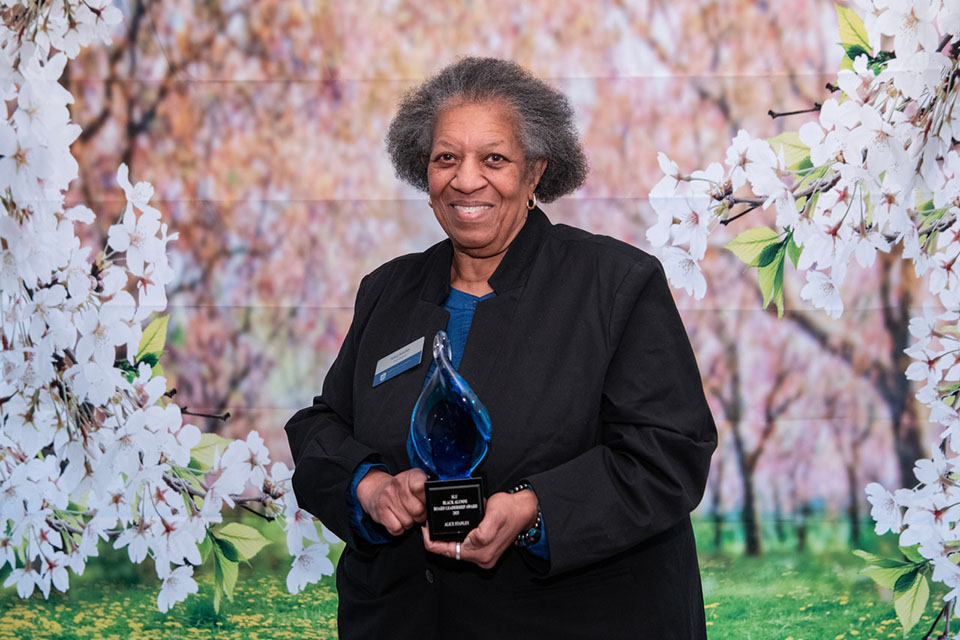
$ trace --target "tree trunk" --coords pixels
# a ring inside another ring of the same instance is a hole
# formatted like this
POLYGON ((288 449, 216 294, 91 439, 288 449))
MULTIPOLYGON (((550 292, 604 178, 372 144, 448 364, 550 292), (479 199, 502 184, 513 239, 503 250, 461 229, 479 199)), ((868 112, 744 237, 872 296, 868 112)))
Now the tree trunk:
MULTIPOLYGON (((893 416, 893 424, 894 442, 900 474, 900 486, 911 487, 917 483, 913 470, 917 459, 928 457, 922 446, 919 431, 916 410, 911 398, 902 398, 906 402, 899 414, 893 416)), ((901 372, 901 377, 906 381, 901 372)))
POLYGON ((797 510, 796 527, 796 539, 797 537, 796 549, 798 553, 805 553, 807 549, 808 517, 812 511, 808 502, 803 502, 797 510))
POLYGON ((731 430, 733 438, 734 449, 743 487, 743 500, 741 510, 741 519, 744 527, 745 551, 747 556, 757 556, 762 555, 759 532, 757 524, 756 507, 753 479, 753 468, 748 461, 739 420, 731 422, 731 430))
POLYGON ((712 479, 713 488, 711 496, 710 510, 710 514, 713 525, 713 549, 714 553, 722 553, 722 530, 724 518, 722 511, 722 492, 723 468, 722 459, 718 459, 718 463, 714 468, 714 475, 712 479))
POLYGON ((848 505, 847 512, 850 525, 850 542, 853 547, 861 547, 861 527, 860 502, 859 498, 860 492, 859 482, 855 465, 847 465, 846 470, 848 485, 848 505))
POLYGON ((909 322, 914 290, 918 285, 913 271, 899 255, 884 254, 881 258, 883 266, 880 288, 883 305, 884 323, 890 337, 890 351, 891 365, 880 376, 878 388, 890 410, 894 439, 894 446, 900 472, 900 486, 909 487, 915 484, 913 469, 916 460, 926 456, 920 435, 915 405, 910 382, 904 374, 912 359, 903 352, 910 346, 909 322), (900 272, 893 274, 894 268, 900 272), (901 289, 895 293, 894 288, 901 289))
POLYGON ((714 553, 722 553, 722 527, 724 518, 722 512, 716 511, 712 513, 713 529, 713 549, 714 553))
POLYGON ((881 278, 879 290, 885 329, 890 341, 890 349, 885 358, 876 359, 866 367, 854 364, 857 345, 849 340, 837 343, 835 337, 803 313, 788 310, 786 315, 817 342, 848 364, 853 372, 875 386, 889 412, 892 424, 894 452, 897 458, 901 486, 915 486, 913 468, 916 460, 927 455, 922 443, 913 395, 904 373, 912 360, 903 351, 910 346, 909 322, 914 295, 920 288, 911 266, 902 258, 901 249, 897 248, 889 253, 880 253, 881 278))
POLYGON ((743 482, 743 496, 742 515, 745 537, 745 552, 747 556, 759 556, 762 552, 756 512, 756 505, 753 481, 753 473, 744 473, 743 482))
POLYGON ((784 516, 780 496, 780 492, 775 488, 773 492, 774 504, 774 514, 775 520, 774 524, 776 536, 779 543, 782 544, 786 541, 786 532, 784 524, 784 516))

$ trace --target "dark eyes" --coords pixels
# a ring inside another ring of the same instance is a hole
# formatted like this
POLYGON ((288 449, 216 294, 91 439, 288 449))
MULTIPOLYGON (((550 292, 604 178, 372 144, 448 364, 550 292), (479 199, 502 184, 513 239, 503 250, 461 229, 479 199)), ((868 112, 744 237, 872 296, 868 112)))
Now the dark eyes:
MULTIPOLYGON (((485 157, 484 161, 489 164, 501 164, 507 161, 507 158, 498 153, 490 153, 485 157)), ((456 161, 456 157, 451 153, 447 152, 443 152, 436 155, 433 159, 434 162, 449 163, 456 161)))

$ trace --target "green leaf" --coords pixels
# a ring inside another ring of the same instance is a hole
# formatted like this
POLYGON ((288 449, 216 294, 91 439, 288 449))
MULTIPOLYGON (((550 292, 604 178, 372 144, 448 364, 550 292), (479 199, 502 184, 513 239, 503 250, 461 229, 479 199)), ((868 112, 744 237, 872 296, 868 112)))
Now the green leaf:
POLYGON ((887 589, 894 590, 897 580, 906 573, 912 571, 911 567, 891 568, 883 568, 873 566, 863 569, 860 573, 869 577, 882 587, 887 589))
POLYGON ((250 526, 235 522, 223 526, 216 534, 222 540, 230 541, 236 548, 237 554, 241 560, 248 561, 258 553, 257 552, 270 542, 257 530, 250 526))
POLYGON ((751 266, 756 266, 761 268, 767 266, 773 262, 783 243, 779 242, 768 245, 761 252, 755 261, 751 266))
POLYGON ((841 61, 840 70, 845 70, 854 71, 854 67, 853 62, 850 58, 845 55, 841 61))
POLYGON ((893 590, 895 599, 912 589, 916 581, 921 578, 919 566, 915 565, 904 571, 900 577, 895 582, 893 590))
POLYGON ((208 469, 213 467, 215 451, 219 450, 221 455, 231 441, 216 434, 210 433, 201 434, 200 440, 191 451, 191 459, 208 469))
POLYGON ((914 625, 918 622, 928 603, 930 592, 928 580, 918 572, 910 587, 900 595, 895 597, 894 603, 895 609, 903 627, 905 636, 914 625))
POLYGON ((802 251, 801 247, 796 244, 793 234, 791 233, 787 246, 787 254, 794 267, 797 268, 798 260, 802 251))
POLYGON ((792 170, 800 170, 806 162, 810 167, 810 148, 801 141, 797 132, 793 131, 787 131, 767 140, 771 145, 777 154, 783 151, 786 168, 792 170))
POLYGON ((151 368, 156 366, 159 362, 159 358, 157 353, 151 352, 149 353, 145 353, 142 358, 138 358, 138 362, 144 362, 151 366, 151 368))
POLYGON ((879 75, 886 66, 889 61, 890 60, 896 57, 894 53, 889 51, 885 51, 881 50, 876 56, 871 58, 868 64, 868 68, 873 71, 875 75, 879 75))
POLYGON ((814 182, 823 178, 830 170, 830 165, 824 165, 805 172, 804 171, 802 179, 798 182, 797 187, 798 190, 804 190, 814 182))
POLYGON ((166 338, 169 316, 166 315, 155 318, 144 330, 138 347, 136 359, 138 361, 142 360, 145 355, 149 353, 159 354, 163 352, 166 338))
POLYGON ((235 562, 239 562, 240 558, 239 554, 235 546, 231 541, 220 538, 216 534, 212 534, 212 539, 218 551, 229 560, 235 562))
POLYGON ((817 201, 821 194, 818 192, 812 194, 809 199, 809 203, 805 202, 803 206, 805 206, 808 211, 812 212, 816 210, 817 201))
POLYGON ((219 608, 221 597, 221 593, 227 596, 228 600, 232 601, 232 596, 238 577, 238 562, 230 559, 222 552, 220 547, 214 547, 214 554, 215 583, 214 590, 214 607, 216 612, 219 612, 219 608))
POLYGON ((198 545, 198 549, 200 553, 202 562, 206 562, 207 557, 208 559, 209 554, 213 547, 213 543, 209 532, 204 538, 198 545))
POLYGON ((836 4, 840 41, 845 49, 850 47, 859 45, 869 54, 871 50, 869 39, 863 19, 853 10, 836 4))
POLYGON ((900 546, 899 549, 908 560, 915 563, 926 563, 927 559, 918 552, 919 544, 916 545, 908 546, 900 546))
POLYGON ((783 311, 783 290, 784 266, 786 251, 786 243, 780 243, 774 259, 768 264, 758 269, 758 279, 763 297, 763 307, 766 308, 771 301, 778 307, 778 317, 782 317, 783 311))
POLYGON ((845 48, 846 57, 852 61, 854 61, 862 55, 866 55, 868 59, 868 66, 869 64, 869 60, 871 60, 870 51, 859 45, 854 45, 845 48))
POLYGON ((882 568, 895 568, 912 567, 915 563, 899 559, 895 559, 882 556, 860 550, 854 550, 853 553, 864 560, 870 565, 882 568))
POLYGON ((943 394, 951 394, 959 390, 960 390, 960 383, 942 383, 937 386, 938 393, 943 394))
POLYGON ((747 265, 753 265, 756 260, 765 247, 777 241, 779 234, 775 231, 766 227, 759 227, 745 230, 724 246, 729 250, 747 265))

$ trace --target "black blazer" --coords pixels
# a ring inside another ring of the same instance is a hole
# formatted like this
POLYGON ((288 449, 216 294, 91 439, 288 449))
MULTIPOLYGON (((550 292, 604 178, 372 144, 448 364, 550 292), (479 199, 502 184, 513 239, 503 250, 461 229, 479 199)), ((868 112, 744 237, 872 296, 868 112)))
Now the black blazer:
POLYGON ((491 571, 424 552, 420 530, 411 530, 383 545, 370 545, 352 532, 345 500, 355 468, 363 461, 383 462, 393 473, 409 468, 405 445, 411 414, 432 357, 432 338, 446 325, 452 246, 448 239, 421 253, 396 258, 365 277, 359 288, 352 325, 313 405, 294 414, 286 428, 295 463, 294 488, 299 504, 319 518, 348 544, 337 568, 341 638, 704 638, 705 630, 699 572, 689 514, 701 499, 717 431, 705 400, 695 359, 658 260, 628 244, 563 225, 552 225, 539 209, 532 211, 489 282, 497 295, 478 303, 459 370, 488 409, 493 425, 489 452, 478 468, 492 494, 528 479, 538 496, 549 541, 549 564, 511 547, 491 571), (377 360, 424 336, 421 364, 373 388, 377 360))

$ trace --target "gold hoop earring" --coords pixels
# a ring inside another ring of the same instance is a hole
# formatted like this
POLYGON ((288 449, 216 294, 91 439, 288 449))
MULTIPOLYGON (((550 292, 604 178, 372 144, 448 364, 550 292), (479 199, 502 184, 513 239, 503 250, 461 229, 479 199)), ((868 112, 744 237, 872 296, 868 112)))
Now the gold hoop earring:
POLYGON ((428 206, 431 208, 433 208, 433 204, 431 199, 432 198, 428 197, 428 206))
POLYGON ((535 193, 532 198, 528 200, 526 206, 528 210, 533 210, 537 205, 537 199, 535 193))

